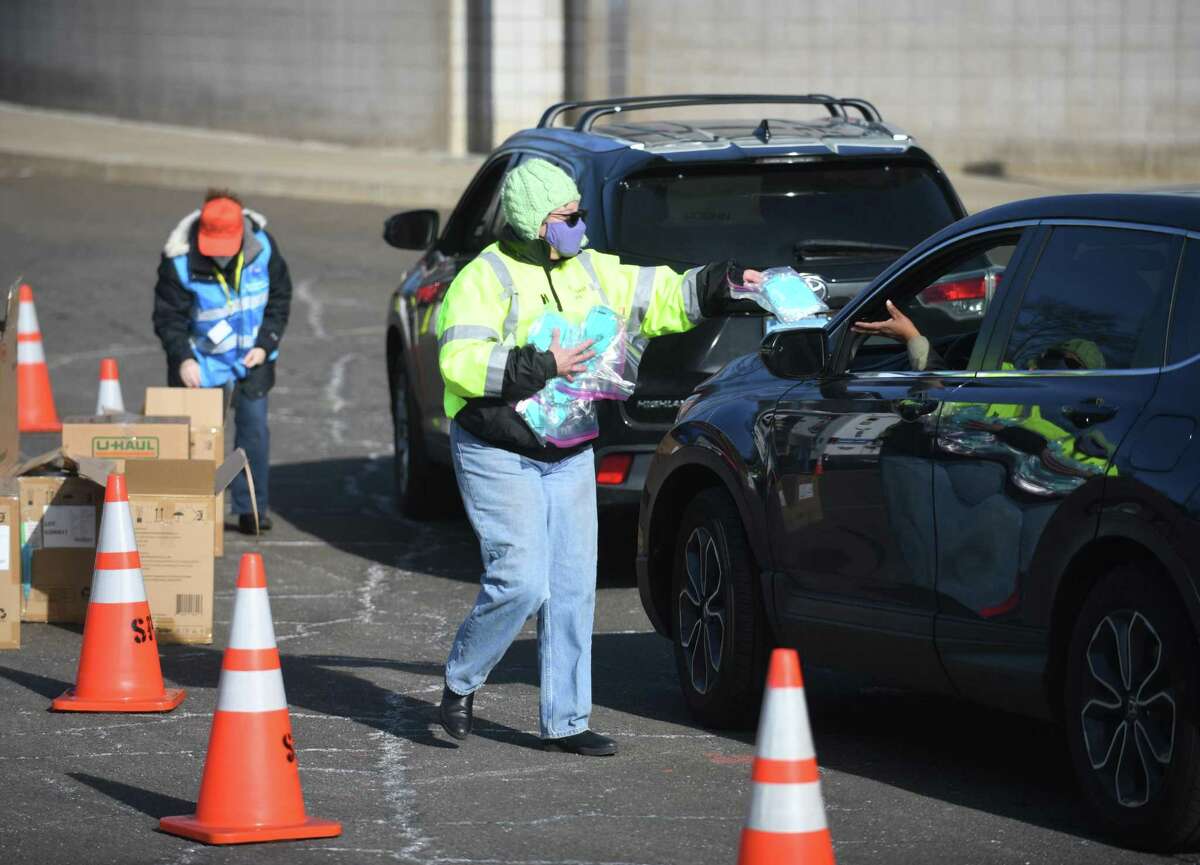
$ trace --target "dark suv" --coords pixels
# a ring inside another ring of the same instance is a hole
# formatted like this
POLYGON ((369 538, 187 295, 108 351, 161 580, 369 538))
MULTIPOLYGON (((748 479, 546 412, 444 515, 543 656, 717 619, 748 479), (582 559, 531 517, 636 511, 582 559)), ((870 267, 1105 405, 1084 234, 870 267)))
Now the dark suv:
MULTIPOLYGON (((883 122, 875 108, 863 100, 810 96, 674 96, 556 104, 546 111, 537 128, 518 132, 488 157, 439 236, 435 211, 404 212, 388 219, 384 237, 396 247, 427 250, 394 293, 389 312, 387 356, 395 432, 397 497, 404 514, 417 518, 438 515, 454 492, 454 483, 436 475, 449 465, 448 438, 434 332, 441 297, 459 270, 495 238, 503 220, 498 193, 506 170, 534 156, 557 163, 577 180, 587 210, 590 246, 636 264, 667 264, 681 269, 729 257, 751 264, 790 265, 825 278, 833 305, 844 303, 890 262, 919 241, 965 214, 959 199, 937 164, 906 134, 883 122), (763 104, 811 108, 825 115, 807 120, 777 119, 595 123, 600 118, 639 110, 763 104), (559 122, 572 111, 578 118, 568 127, 559 122)), ((625 403, 600 403, 600 438, 596 443, 601 505, 636 505, 651 454, 688 392, 730 360, 756 348, 763 334, 762 317, 732 317, 706 321, 689 333, 655 338, 644 355, 636 393, 625 403)))
POLYGON ((735 360, 690 396, 651 463, 640 514, 638 573, 643 605, 658 630, 674 640, 684 698, 697 718, 716 727, 744 723, 756 701, 767 647, 796 646, 807 664, 865 672, 896 685, 961 695, 984 704, 1061 721, 1081 788, 1104 827, 1137 846, 1175 848, 1200 842, 1200 272, 1200 197, 1145 194, 1064 196, 1019 202, 986 211, 939 232, 894 263, 824 327, 773 331, 757 353, 735 360), (902 344, 853 330, 855 322, 881 320, 886 299, 907 313, 931 345, 928 365, 920 370, 902 344))

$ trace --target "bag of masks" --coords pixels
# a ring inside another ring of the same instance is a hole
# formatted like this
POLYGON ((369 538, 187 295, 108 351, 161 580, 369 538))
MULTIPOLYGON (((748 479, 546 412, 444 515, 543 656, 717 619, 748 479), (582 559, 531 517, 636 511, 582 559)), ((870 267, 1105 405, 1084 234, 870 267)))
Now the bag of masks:
POLYGON ((569 348, 591 340, 594 356, 587 361, 585 371, 574 375, 571 381, 555 379, 556 386, 560 393, 588 400, 607 399, 624 400, 634 393, 637 363, 640 359, 642 346, 629 338, 625 320, 615 311, 608 306, 597 305, 590 308, 582 323, 574 325, 557 313, 549 312, 542 316, 530 329, 528 341, 542 351, 549 350, 555 329, 559 331, 560 345, 569 348))
POLYGON ((821 324, 831 310, 825 302, 827 289, 823 280, 813 274, 800 273, 789 267, 775 267, 763 271, 763 281, 761 285, 741 285, 730 282, 730 297, 737 299, 749 299, 777 318, 781 324, 790 325, 814 319, 821 324))
POLYGON ((560 385, 565 383, 565 379, 555 378, 535 395, 516 404, 515 409, 529 427, 542 446, 551 445, 562 448, 574 446, 598 437, 598 424, 593 401, 573 396, 561 389, 560 385))

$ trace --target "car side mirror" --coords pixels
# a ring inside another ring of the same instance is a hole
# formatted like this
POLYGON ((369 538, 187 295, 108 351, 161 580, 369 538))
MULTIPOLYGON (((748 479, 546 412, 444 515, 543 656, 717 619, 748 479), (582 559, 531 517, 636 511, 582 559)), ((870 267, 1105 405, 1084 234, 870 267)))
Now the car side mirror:
POLYGON ((383 238, 390 246, 401 249, 424 250, 432 246, 437 237, 439 225, 439 217, 436 210, 423 209, 398 213, 385 220, 383 238))
POLYGON ((828 335, 823 327, 799 327, 790 329, 783 328, 775 330, 768 334, 761 343, 760 354, 764 364, 774 375, 786 378, 803 378, 815 376, 824 371, 829 361, 828 335))

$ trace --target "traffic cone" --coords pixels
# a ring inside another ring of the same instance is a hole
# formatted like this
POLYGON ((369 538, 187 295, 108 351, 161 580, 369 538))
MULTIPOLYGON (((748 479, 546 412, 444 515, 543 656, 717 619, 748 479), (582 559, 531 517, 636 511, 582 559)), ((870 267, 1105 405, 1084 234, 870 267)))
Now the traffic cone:
POLYGON ((100 364, 100 374, 98 395, 95 415, 125 414, 125 408, 119 378, 118 364, 115 358, 103 358, 100 364))
POLYGON ((155 632, 146 596, 123 474, 111 473, 108 478, 92 583, 75 686, 51 703, 54 710, 89 712, 167 712, 180 704, 186 695, 182 689, 164 689, 155 632))
POLYGON ((19 290, 18 343, 18 411, 20 432, 58 432, 62 427, 55 408, 48 368, 46 364, 41 335, 31 289, 28 284, 21 284, 19 290))
POLYGON ((772 654, 757 738, 757 752, 753 768, 751 808, 741 839, 738 865, 832 865, 835 861, 820 788, 818 769, 810 729, 798 656, 794 649, 776 649, 772 654))
POLYGON ((263 563, 260 554, 246 553, 241 560, 229 642, 223 657, 217 700, 195 815, 161 818, 160 830, 210 844, 231 844, 333 837, 341 834, 341 823, 306 816, 296 754, 273 628, 263 563))

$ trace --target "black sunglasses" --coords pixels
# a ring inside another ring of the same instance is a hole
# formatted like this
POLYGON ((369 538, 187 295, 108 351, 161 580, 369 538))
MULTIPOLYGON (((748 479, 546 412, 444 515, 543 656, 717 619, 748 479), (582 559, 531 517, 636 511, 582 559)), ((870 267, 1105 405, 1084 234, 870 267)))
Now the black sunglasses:
POLYGON ((557 216, 561 216, 561 221, 565 222, 570 227, 575 227, 579 221, 585 219, 587 212, 586 210, 581 208, 567 215, 553 214, 557 216))

